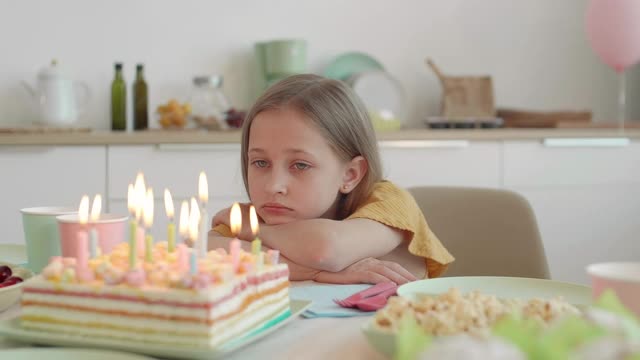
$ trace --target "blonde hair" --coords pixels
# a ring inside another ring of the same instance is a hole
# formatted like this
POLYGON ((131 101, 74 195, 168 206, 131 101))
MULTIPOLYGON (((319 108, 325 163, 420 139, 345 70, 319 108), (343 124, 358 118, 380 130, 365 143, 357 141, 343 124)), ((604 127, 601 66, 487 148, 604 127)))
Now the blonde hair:
POLYGON ((338 219, 343 219, 353 213, 369 196, 375 183, 382 180, 382 170, 375 133, 367 112, 357 95, 343 82, 311 74, 302 74, 289 77, 273 85, 260 97, 249 111, 244 121, 241 148, 242 172, 245 188, 249 194, 248 179, 248 149, 251 124, 257 115, 263 111, 290 107, 300 112, 310 119, 339 157, 348 162, 358 155, 364 157, 368 165, 368 169, 359 184, 350 192, 342 196, 337 213, 338 219))

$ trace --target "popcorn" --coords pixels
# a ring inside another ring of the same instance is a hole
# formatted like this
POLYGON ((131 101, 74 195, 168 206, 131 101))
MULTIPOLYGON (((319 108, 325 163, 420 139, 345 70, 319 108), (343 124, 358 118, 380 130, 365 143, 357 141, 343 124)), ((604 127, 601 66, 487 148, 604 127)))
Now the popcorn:
POLYGON ((488 295, 475 291, 462 295, 458 289, 453 288, 438 296, 424 296, 414 301, 398 297, 390 298, 386 306, 375 314, 375 322, 378 327, 388 330, 396 331, 401 318, 407 313, 415 317, 419 325, 429 334, 438 336, 465 333, 482 338, 490 336, 490 328, 503 316, 516 312, 527 318, 533 318, 543 324, 549 324, 566 315, 578 314, 579 310, 574 306, 561 299, 546 300, 542 299, 533 299, 528 301, 517 299, 500 299, 492 295, 488 295))

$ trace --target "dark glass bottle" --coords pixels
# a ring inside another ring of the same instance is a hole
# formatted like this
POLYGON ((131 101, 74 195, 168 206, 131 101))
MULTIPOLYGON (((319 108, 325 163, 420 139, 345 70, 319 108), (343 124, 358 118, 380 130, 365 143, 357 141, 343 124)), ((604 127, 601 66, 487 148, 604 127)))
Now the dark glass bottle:
POLYGON ((133 94, 134 110, 133 114, 134 122, 134 130, 143 130, 148 128, 148 89, 144 77, 142 64, 137 64, 136 69, 136 78, 133 87, 133 94))
POLYGON ((126 130, 126 85, 122 71, 122 63, 115 63, 115 76, 111 86, 111 128, 115 131, 122 131, 126 130))

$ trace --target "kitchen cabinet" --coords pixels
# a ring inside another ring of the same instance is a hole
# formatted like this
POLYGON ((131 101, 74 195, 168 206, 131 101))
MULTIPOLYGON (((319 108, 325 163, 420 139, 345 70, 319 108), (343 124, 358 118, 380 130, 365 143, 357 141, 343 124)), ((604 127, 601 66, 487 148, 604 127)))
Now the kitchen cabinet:
POLYGON ((380 143, 381 160, 383 164, 384 177, 403 187, 436 185, 445 186, 461 186, 499 188, 501 183, 500 174, 501 144, 497 142, 470 141, 464 140, 421 140, 419 141, 388 141, 380 143))
POLYGON ((640 224, 636 219, 640 211, 640 141, 630 141, 627 145, 614 142, 595 145, 575 140, 567 143, 559 142, 550 144, 544 141, 504 141, 504 186, 525 196, 531 203, 537 218, 553 278, 559 280, 588 283, 585 266, 591 263, 609 261, 640 261, 640 224))
POLYGON ((106 188, 106 146, 0 146, 0 157, 2 204, 0 208, 0 227, 2 231, 0 238, 0 243, 23 243, 24 239, 20 209, 28 207, 53 206, 64 206, 77 207, 83 194, 92 196, 97 193, 105 194, 106 188))
POLYGON ((164 204, 164 189, 168 188, 172 194, 176 216, 176 227, 181 202, 198 196, 198 176, 201 171, 206 172, 209 188, 209 199, 207 209, 211 218, 219 209, 230 206, 235 201, 247 202, 240 167, 240 144, 161 144, 159 145, 127 146, 110 146, 108 150, 109 188, 108 200, 111 212, 127 214, 127 188, 129 183, 133 183, 138 172, 143 172, 148 185, 154 189, 155 203, 155 214, 152 234, 157 241, 166 239, 166 225, 168 221, 164 204))

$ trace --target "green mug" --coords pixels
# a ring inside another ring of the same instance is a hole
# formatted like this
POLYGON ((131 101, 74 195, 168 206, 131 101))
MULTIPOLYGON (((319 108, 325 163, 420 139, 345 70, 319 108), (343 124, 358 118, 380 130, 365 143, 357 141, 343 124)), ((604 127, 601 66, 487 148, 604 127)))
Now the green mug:
POLYGON ((57 220, 57 215, 73 214, 78 213, 76 209, 65 207, 36 207, 21 209, 22 217, 28 260, 27 267, 34 272, 39 273, 48 263, 51 256, 61 256, 60 239, 57 220))
POLYGON ((280 78, 299 73, 305 73, 307 70, 307 45, 306 40, 296 39, 290 40, 277 40, 255 43, 255 51, 258 64, 264 78, 269 79, 280 78))

